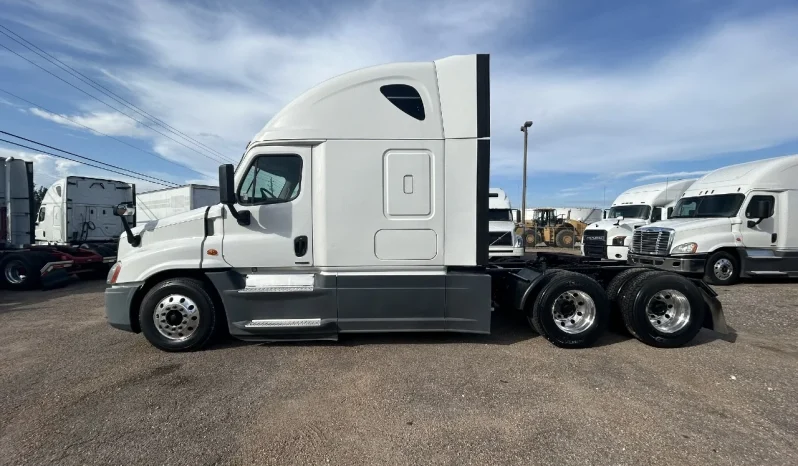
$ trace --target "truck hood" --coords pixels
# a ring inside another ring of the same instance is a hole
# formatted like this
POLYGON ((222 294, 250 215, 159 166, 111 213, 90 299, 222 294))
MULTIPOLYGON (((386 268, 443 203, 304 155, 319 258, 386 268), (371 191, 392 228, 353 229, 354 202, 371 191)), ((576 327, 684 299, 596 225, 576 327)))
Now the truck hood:
POLYGON ((650 227, 668 228, 683 232, 708 229, 727 229, 732 223, 732 218, 721 217, 719 218, 694 218, 674 219, 658 222, 657 222, 650 227))
MULTIPOLYGON (((126 234, 120 235, 117 260, 124 262, 125 260, 134 256, 142 256, 155 254, 164 249, 173 248, 178 244, 182 242, 186 244, 197 242, 201 242, 205 235, 204 220, 206 206, 161 219, 150 221, 132 228, 132 232, 141 237, 140 246, 134 247, 128 243, 126 234)), ((197 258, 201 249, 197 248, 197 258)))
POLYGON ((515 230, 515 224, 510 221, 503 222, 505 221, 490 221, 489 224, 489 232, 506 232, 515 230))
POLYGON ((609 230, 617 226, 628 226, 631 231, 634 227, 647 224, 647 221, 644 219, 632 218, 627 218, 629 219, 624 219, 619 223, 617 219, 604 219, 591 224, 586 228, 591 229, 596 229, 609 230), (616 225, 617 222, 620 225, 616 225))
POLYGON ((185 223, 204 219, 206 207, 202 207, 200 208, 191 210, 160 219, 146 222, 133 228, 132 231, 136 234, 140 234, 185 223))

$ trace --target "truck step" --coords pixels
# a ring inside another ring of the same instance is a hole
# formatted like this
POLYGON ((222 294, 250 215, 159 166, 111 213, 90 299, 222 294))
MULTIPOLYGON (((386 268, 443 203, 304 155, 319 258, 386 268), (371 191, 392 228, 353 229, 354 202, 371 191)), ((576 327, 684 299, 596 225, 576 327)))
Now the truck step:
POLYGON ((249 328, 306 328, 321 327, 321 318, 306 318, 304 319, 258 319, 249 321, 244 323, 244 327, 249 328))

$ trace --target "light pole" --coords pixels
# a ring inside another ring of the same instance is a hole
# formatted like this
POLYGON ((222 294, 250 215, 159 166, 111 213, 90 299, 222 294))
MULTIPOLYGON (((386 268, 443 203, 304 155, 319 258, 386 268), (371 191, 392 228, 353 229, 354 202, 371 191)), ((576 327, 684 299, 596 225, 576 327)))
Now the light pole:
POLYGON ((527 159, 528 137, 528 128, 532 127, 533 121, 527 121, 521 126, 520 130, 524 133, 523 166, 522 196, 521 203, 522 242, 524 252, 526 249, 526 244, 527 240, 525 215, 526 209, 526 196, 527 174, 527 159))

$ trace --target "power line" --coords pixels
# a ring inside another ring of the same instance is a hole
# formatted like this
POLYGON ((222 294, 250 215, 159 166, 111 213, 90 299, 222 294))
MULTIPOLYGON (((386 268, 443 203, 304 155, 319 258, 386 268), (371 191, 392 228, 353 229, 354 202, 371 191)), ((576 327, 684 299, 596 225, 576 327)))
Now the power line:
POLYGON ((146 112, 104 86, 85 75, 34 44, 13 31, 0 23, 0 27, 9 33, 0 31, 0 33, 13 40, 19 44, 43 58, 47 61, 63 70, 109 97, 139 114, 155 122, 177 134, 214 154, 224 157, 224 155, 201 142, 194 139, 163 121, 146 112), (17 36, 18 40, 7 33, 17 36))
POLYGON ((4 89, 0 88, 0 91, 10 96, 35 107, 43 110, 71 122, 76 125, 83 127, 98 134, 109 138, 142 152, 156 157, 165 161, 182 167, 201 176, 208 176, 183 164, 173 160, 171 160, 161 155, 136 146, 110 135, 104 133, 65 116, 52 111, 44 107, 19 96, 4 89))
POLYGON ((171 188, 173 186, 149 180, 110 169, 99 166, 89 163, 71 159, 67 157, 56 154, 21 144, 10 141, 0 138, 0 142, 5 142, 5 143, 31 150, 41 153, 82 164, 88 166, 115 173, 132 178, 171 188))
POLYGON ((150 129, 172 141, 179 144, 195 153, 218 163, 226 163, 226 161, 204 154, 206 153, 199 152, 183 143, 174 139, 152 127, 129 115, 128 115, 104 101, 89 93, 64 79, 24 56, 4 45, 0 44, 1 47, 51 75, 61 81, 90 97, 105 105, 132 120, 150 129))
MULTIPOLYGON (((0 133, 11 137, 35 144, 70 155, 97 163, 103 165, 117 169, 126 171, 144 177, 159 181, 164 183, 168 183, 175 186, 179 186, 178 184, 167 180, 165 180, 132 170, 121 167, 103 162, 68 151, 55 147, 30 139, 8 132, 0 130, 0 133)), ((39 149, 31 149, 35 151, 39 149)))

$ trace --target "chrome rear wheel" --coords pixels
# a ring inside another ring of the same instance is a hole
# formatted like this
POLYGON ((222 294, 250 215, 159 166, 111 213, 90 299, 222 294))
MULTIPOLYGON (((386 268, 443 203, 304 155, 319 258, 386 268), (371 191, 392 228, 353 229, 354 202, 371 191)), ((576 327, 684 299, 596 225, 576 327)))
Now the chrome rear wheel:
POLYGON ((689 325, 691 316, 691 306, 689 300, 682 292, 671 289, 666 289, 656 294, 647 302, 646 313, 651 324, 657 331, 668 334, 677 332, 689 325))

